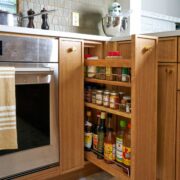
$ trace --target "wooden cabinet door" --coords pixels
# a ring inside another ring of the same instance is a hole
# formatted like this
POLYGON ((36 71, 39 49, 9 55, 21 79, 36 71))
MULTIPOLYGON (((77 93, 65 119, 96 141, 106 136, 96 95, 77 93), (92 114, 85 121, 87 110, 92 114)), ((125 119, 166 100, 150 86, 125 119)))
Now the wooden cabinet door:
POLYGON ((178 62, 180 62, 180 36, 178 39, 178 62))
POLYGON ((160 180, 175 180, 175 155, 176 149, 175 151, 176 129, 176 88, 177 69, 177 65, 172 63, 173 64, 163 64, 159 65, 158 70, 158 129, 157 159, 157 179, 160 180))
POLYGON ((177 96, 178 99, 176 100, 178 101, 177 104, 177 109, 178 107, 177 112, 177 129, 176 144, 176 180, 180 180, 180 91, 178 91, 177 96))
POLYGON ((158 44, 158 62, 177 62, 177 37, 171 37, 167 38, 160 38, 158 44))
POLYGON ((60 84, 60 109, 59 113, 60 119, 60 163, 61 173, 66 173, 83 167, 84 163, 84 123, 83 125, 84 119, 84 109, 83 74, 83 41, 78 40, 66 39, 60 39, 60 84))

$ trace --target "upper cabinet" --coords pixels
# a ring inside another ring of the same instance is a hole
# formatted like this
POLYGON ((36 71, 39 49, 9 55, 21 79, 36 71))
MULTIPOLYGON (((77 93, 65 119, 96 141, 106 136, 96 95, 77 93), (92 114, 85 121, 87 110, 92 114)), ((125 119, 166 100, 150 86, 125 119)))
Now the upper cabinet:
POLYGON ((177 37, 171 37, 167 38, 160 38, 158 44, 158 62, 177 62, 177 37))

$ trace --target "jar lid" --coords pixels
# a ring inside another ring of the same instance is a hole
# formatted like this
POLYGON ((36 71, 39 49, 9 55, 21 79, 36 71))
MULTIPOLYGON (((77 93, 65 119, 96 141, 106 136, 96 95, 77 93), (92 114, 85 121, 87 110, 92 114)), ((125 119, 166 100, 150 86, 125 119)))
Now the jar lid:
POLYGON ((117 93, 115 92, 111 92, 111 95, 117 95, 117 93))
POLYGON ((107 90, 103 92, 105 93, 103 94, 109 95, 111 93, 107 90))
POLYGON ((120 127, 122 128, 126 128, 127 127, 127 123, 126 120, 120 120, 120 127))
POLYGON ((99 93, 103 93, 103 91, 102 90, 98 90, 95 92, 99 93))
POLYGON ((90 126, 91 128, 92 124, 92 123, 88 121, 86 121, 85 126, 90 126))
POLYGON ((129 96, 123 96, 123 99, 126 100, 131 100, 131 97, 129 96))
POLYGON ((125 94, 125 92, 119 92, 120 96, 121 95, 125 94))

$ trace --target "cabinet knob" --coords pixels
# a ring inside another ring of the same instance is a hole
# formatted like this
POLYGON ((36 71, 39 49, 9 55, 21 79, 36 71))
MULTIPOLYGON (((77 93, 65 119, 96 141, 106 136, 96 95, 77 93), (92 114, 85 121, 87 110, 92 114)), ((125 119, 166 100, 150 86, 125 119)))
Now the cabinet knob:
POLYGON ((169 68, 166 68, 165 72, 166 70, 166 73, 171 74, 172 74, 173 70, 169 68))
POLYGON ((144 48, 142 50, 143 54, 144 53, 153 49, 153 47, 151 46, 144 46, 144 48))
POLYGON ((77 51, 77 47, 71 47, 73 48, 69 48, 68 51, 69 52, 76 52, 77 51))

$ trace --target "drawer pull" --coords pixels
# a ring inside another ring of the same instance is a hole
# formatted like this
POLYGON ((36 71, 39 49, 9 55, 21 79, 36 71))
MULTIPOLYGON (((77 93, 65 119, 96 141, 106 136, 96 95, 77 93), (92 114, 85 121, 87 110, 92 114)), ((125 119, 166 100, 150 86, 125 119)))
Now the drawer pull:
POLYGON ((153 47, 151 46, 144 46, 144 48, 142 50, 143 54, 144 53, 148 51, 152 50, 153 47))
POLYGON ((73 48, 69 48, 68 51, 69 52, 76 52, 77 51, 77 47, 71 47, 73 48))

